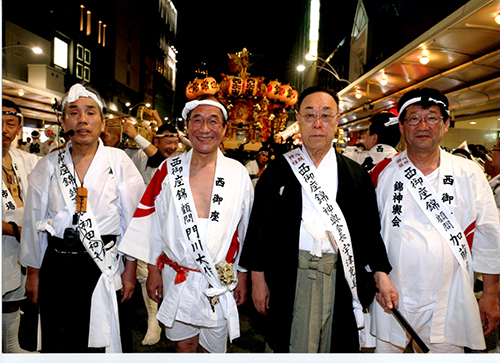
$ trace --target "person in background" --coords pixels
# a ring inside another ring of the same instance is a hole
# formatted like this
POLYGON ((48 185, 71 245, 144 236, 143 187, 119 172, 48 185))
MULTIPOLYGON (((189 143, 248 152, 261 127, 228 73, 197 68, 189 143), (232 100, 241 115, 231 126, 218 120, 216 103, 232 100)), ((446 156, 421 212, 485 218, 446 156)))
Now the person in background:
MULTIPOLYGON (((175 127, 171 124, 163 124, 158 129, 154 138, 154 145, 148 146, 147 149, 153 158, 149 158, 145 152, 141 150, 132 156, 132 160, 143 177, 146 187, 148 185, 159 167, 151 167, 154 162, 154 158, 160 157, 163 160, 174 155, 178 155, 177 151, 179 143, 179 135, 175 127)), ((138 281, 141 283, 143 297, 145 302, 148 314, 148 330, 142 342, 143 345, 154 345, 160 340, 161 328, 156 317, 158 311, 158 307, 157 303, 148 297, 146 284, 148 273, 147 262, 138 259, 137 274, 138 281)), ((133 139, 137 138, 138 134, 134 126, 127 122, 125 125, 125 129, 128 136, 133 139)))
POLYGON ((40 134, 37 130, 33 130, 31 134, 33 140, 31 143, 27 144, 27 148, 26 151, 32 154, 43 157, 44 156, 48 154, 49 150, 48 145, 40 140, 40 134))
POLYGON ((253 186, 255 186, 258 180, 266 168, 270 157, 269 153, 269 149, 265 147, 261 147, 258 152, 255 160, 249 161, 245 166, 249 174, 252 181, 253 186))
POLYGON ((2 103, 2 349, 3 353, 28 353, 19 346, 18 334, 20 323, 20 302, 25 299, 25 287, 26 275, 18 261, 20 237, 22 231, 24 208, 28 184, 28 177, 39 159, 36 155, 29 154, 14 147, 13 143, 22 131, 22 116, 20 108, 12 101, 3 98, 2 103))
POLYGON ((391 113, 386 111, 383 111, 371 117, 370 121, 370 125, 366 133, 364 145, 365 147, 365 151, 350 153, 348 154, 344 153, 344 155, 354 160, 360 164, 369 172, 382 160, 392 157, 398 153, 396 149, 401 137, 398 124, 398 118, 391 113))

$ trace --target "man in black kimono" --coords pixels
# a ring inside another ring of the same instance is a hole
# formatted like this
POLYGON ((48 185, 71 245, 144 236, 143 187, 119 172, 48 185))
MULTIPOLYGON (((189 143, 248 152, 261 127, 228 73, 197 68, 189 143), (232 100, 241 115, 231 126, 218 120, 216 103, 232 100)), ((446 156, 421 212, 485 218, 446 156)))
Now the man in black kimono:
POLYGON ((338 123, 338 96, 327 90, 316 86, 305 90, 299 98, 297 115, 304 147, 279 157, 269 165, 257 184, 252 214, 239 265, 251 270, 253 302, 258 312, 266 316, 266 341, 273 352, 334 352, 343 353, 359 351, 358 329, 364 325, 362 310, 370 305, 378 287, 377 299, 387 310, 397 303, 397 293, 390 282, 387 275, 391 269, 380 233, 380 226, 374 188, 368 175, 360 165, 336 152, 332 146, 338 123))

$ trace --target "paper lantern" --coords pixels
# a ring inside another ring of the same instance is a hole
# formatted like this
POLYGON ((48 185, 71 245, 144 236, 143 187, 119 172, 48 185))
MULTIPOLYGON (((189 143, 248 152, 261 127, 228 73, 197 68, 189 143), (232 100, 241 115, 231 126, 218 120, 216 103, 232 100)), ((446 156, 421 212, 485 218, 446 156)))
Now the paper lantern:
POLYGON ((242 92, 245 96, 250 97, 255 97, 257 93, 258 87, 258 79, 250 77, 246 79, 243 83, 243 90, 242 92))
POLYGON ((267 90, 267 98, 272 100, 276 100, 279 98, 281 86, 281 83, 275 80, 268 83, 267 90))
POLYGON ((218 84, 216 80, 212 77, 206 77, 203 81, 201 85, 201 87, 203 91, 204 94, 208 94, 213 95, 217 92, 218 88, 218 84))
POLYGON ((294 89, 292 91, 291 97, 289 101, 286 106, 287 107, 291 107, 295 105, 297 103, 298 99, 298 91, 294 89))
POLYGON ((283 102, 284 104, 288 104, 292 95, 292 87, 289 85, 282 85, 280 88, 280 93, 278 98, 280 102, 283 102))
POLYGON ((190 83, 186 86, 186 90, 185 92, 187 99, 192 100, 196 98, 195 94, 194 93, 194 88, 192 83, 190 83))
POLYGON ((231 78, 230 76, 229 83, 228 92, 230 96, 237 97, 242 94, 243 84, 243 80, 239 77, 232 76, 231 78))
POLYGON ((203 80, 199 79, 196 79, 192 82, 193 86, 193 92, 196 97, 198 97, 204 94, 202 87, 203 80))

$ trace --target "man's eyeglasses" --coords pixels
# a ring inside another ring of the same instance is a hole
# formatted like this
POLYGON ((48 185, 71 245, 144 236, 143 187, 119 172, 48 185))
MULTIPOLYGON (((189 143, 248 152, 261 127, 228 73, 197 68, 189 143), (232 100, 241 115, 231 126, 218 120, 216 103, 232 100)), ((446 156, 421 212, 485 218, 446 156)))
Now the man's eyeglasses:
POLYGON ((500 148, 495 148, 495 146, 492 146, 494 147, 490 150, 493 152, 498 151, 500 151, 500 148))
POLYGON ((202 119, 201 117, 197 117, 195 118, 194 118, 189 121, 194 127, 199 128, 204 124, 206 123, 210 129, 217 129, 224 124, 223 123, 222 121, 216 118, 202 119))
POLYGON ((300 114, 300 116, 304 118, 308 123, 312 123, 316 121, 319 118, 322 123, 326 124, 331 122, 337 115, 327 114, 315 115, 317 114, 300 114))
POLYGON ((409 117, 404 120, 409 126, 415 126, 419 124, 423 120, 425 120, 426 124, 431 125, 433 126, 438 124, 443 117, 441 116, 431 115, 427 115, 423 117, 419 115, 416 115, 409 117))

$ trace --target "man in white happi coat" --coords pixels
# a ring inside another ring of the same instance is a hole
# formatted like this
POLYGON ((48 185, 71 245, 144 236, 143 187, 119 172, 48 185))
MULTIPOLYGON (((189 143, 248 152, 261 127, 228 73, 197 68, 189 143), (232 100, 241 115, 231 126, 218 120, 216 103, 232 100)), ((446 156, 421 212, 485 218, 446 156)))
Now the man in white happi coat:
MULTIPOLYGON (((484 165, 485 171, 490 177, 489 183, 492 190, 499 213, 500 215, 500 137, 496 142, 492 149, 491 155, 486 155, 486 159, 484 165)), ((500 328, 498 333, 499 339, 497 346, 493 352, 496 353, 500 353, 500 328)))
POLYGON ((485 171, 490 177, 489 183, 494 195, 495 200, 497 207, 500 213, 500 137, 496 142, 492 149, 491 156, 489 155, 486 156, 485 167, 485 171))
MULTIPOLYGON (((400 128, 408 147, 406 151, 391 159, 379 163, 372 173, 381 217, 382 234, 393 269, 389 276, 399 294, 399 307, 401 311, 432 352, 457 353, 463 352, 464 347, 480 350, 485 348, 484 334, 489 334, 499 327, 498 289, 500 268, 500 225, 493 195, 484 175, 476 164, 468 160, 451 155, 440 149, 440 142, 450 123, 448 100, 440 91, 427 88, 413 90, 405 94, 398 103, 400 128), (474 271, 483 274, 484 288, 482 297, 477 304, 472 285, 474 271)), ((377 338, 376 352, 403 352, 410 338, 391 313, 374 303, 371 310, 373 319, 372 332, 377 338)))
POLYGON ((19 346, 18 335, 20 323, 20 303, 25 297, 25 285, 26 275, 18 261, 20 237, 23 221, 24 206, 28 184, 28 177, 38 161, 38 157, 20 150, 13 144, 22 129, 22 115, 18 106, 10 100, 2 99, 2 106, 2 245, 2 352, 7 353, 27 353, 19 346))
POLYGON ((103 102, 96 92, 79 84, 74 84, 63 100, 63 128, 71 135, 70 140, 65 148, 50 154, 40 160, 30 177, 20 252, 20 263, 28 268, 26 288, 29 299, 40 306, 42 342, 42 352, 80 353, 91 352, 122 352, 122 345, 131 351, 131 342, 124 342, 125 320, 119 321, 119 311, 134 292, 136 260, 124 258, 117 248, 145 188, 142 178, 129 158, 123 151, 103 146, 99 136, 104 128, 103 115, 103 102))
POLYGON ((366 150, 360 151, 357 148, 349 152, 345 152, 344 155, 354 160, 364 167, 366 171, 370 171, 381 161, 395 156, 398 152, 396 148, 400 140, 401 135, 398 124, 398 118, 388 111, 383 111, 371 117, 370 121, 370 125, 366 133, 364 145, 366 150))
POLYGON ((148 261, 148 294, 154 300, 161 303, 157 317, 164 324, 167 338, 176 342, 177 352, 197 352, 199 345, 205 352, 222 353, 226 350, 228 334, 231 341, 239 336, 239 323, 237 305, 243 303, 246 297, 246 271, 238 271, 239 254, 243 241, 253 199, 253 190, 247 170, 237 161, 224 157, 218 148, 226 130, 228 115, 224 106, 212 96, 203 96, 186 104, 182 114, 187 121, 187 128, 193 148, 187 153, 167 159, 159 168, 148 187, 128 229, 120 250, 141 260, 148 261))
MULTIPOLYGON (((150 182, 157 170, 159 165, 167 158, 177 154, 179 142, 179 134, 173 124, 162 124, 157 130, 152 145, 139 134, 134 126, 127 121, 124 125, 124 131, 128 137, 135 140, 145 150, 140 150, 131 157, 132 161, 136 166, 144 180, 146 187, 150 182)), ((137 278, 141 285, 143 297, 145 302, 148 315, 148 327, 147 332, 142 342, 143 345, 154 345, 160 340, 161 328, 156 317, 158 311, 158 307, 157 303, 149 298, 147 291, 146 284, 148 273, 147 262, 138 259, 137 274, 137 278)))

